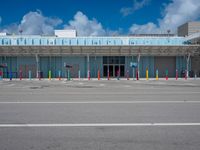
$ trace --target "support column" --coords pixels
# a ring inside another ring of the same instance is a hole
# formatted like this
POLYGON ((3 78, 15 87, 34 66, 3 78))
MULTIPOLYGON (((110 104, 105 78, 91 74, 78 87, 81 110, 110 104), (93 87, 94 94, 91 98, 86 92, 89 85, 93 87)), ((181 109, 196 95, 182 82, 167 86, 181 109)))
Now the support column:
POLYGON ((190 53, 189 53, 186 59, 186 79, 189 75, 189 70, 188 72, 189 68, 189 64, 190 58, 190 53))
POLYGON ((138 65, 137 63, 138 67, 138 72, 137 70, 138 74, 138 80, 140 77, 140 69, 139 71, 140 67, 140 52, 138 55, 138 59, 137 57, 138 61, 138 65))
POLYGON ((87 54, 87 76, 89 81, 90 79, 90 65, 89 62, 90 64, 89 54, 87 54))
POLYGON ((36 77, 39 78, 40 78, 40 64, 38 54, 35 55, 36 59, 36 77))

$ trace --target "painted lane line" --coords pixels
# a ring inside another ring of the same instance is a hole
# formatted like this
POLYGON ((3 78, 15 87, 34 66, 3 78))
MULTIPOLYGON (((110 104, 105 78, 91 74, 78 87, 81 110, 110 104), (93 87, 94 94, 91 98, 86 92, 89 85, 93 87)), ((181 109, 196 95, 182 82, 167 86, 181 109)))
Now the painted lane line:
POLYGON ((175 103, 200 103, 200 101, 70 101, 66 102, 62 101, 57 102, 53 101, 35 101, 31 102, 21 101, 17 101, 13 102, 3 101, 4 102, 0 102, 0 104, 146 104, 144 103, 148 104, 152 104, 150 103, 157 104, 162 104, 162 103, 166 104, 175 103))
MULTIPOLYGON (((110 96, 120 95, 124 96, 125 95, 132 95, 130 96, 139 95, 164 95, 168 94, 166 95, 171 94, 169 95, 176 94, 187 95, 196 94, 200 94, 200 92, 184 92, 186 91, 180 92, 159 92, 153 93, 153 91, 149 92, 150 93, 146 92, 142 92, 134 93, 135 92, 129 93, 104 93, 98 92, 100 93, 75 93, 59 92, 53 92, 54 95, 61 95, 59 94, 66 95, 112 95, 110 96)), ((33 93, 29 91, 30 92, 21 93, 9 92, 5 91, 2 93, 0 94, 19 95, 24 95, 33 94, 35 93, 33 93)), ((49 93, 45 94, 46 93, 39 93, 39 92, 34 94, 38 95, 40 94, 43 95, 49 95, 49 93)))
POLYGON ((81 124, 0 124, 0 128, 15 127, 139 127, 158 126, 200 126, 200 123, 90 123, 92 124, 88 123, 84 124, 85 123, 81 124))

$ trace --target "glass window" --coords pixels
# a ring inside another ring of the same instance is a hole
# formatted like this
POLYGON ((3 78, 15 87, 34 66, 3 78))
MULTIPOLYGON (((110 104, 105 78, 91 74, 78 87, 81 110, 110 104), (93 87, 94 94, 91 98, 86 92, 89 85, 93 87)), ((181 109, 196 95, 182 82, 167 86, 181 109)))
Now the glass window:
POLYGON ((107 56, 104 56, 103 59, 103 64, 107 64, 107 56))

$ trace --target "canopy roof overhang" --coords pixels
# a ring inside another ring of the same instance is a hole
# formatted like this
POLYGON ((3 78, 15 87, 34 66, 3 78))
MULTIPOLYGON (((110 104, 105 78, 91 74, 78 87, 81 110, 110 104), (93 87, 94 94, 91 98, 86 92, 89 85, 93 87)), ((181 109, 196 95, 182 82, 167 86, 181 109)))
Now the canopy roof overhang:
POLYGON ((145 56, 184 56, 190 54, 190 56, 200 56, 200 45, 182 45, 170 46, 172 45, 166 46, 160 46, 156 45, 154 46, 150 45, 152 46, 0 46, 0 56, 33 56, 37 55, 42 56, 55 56, 76 55, 81 55, 102 56, 135 56, 139 54, 145 56))

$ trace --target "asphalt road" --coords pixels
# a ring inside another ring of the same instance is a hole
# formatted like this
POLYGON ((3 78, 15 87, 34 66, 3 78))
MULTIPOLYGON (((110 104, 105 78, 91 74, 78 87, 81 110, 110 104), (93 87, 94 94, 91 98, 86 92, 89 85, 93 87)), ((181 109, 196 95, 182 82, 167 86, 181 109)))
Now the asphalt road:
POLYGON ((13 81, 0 81, 0 150, 60 150, 64 149, 71 150, 120 150, 124 149, 129 150, 161 150, 197 150, 200 146, 200 79, 184 80, 177 80, 172 79, 168 81, 162 80, 156 81, 152 80, 148 81, 143 80, 139 81, 114 80, 108 81, 64 81, 33 80, 13 81))

